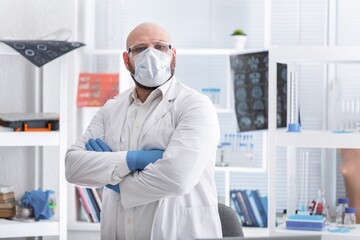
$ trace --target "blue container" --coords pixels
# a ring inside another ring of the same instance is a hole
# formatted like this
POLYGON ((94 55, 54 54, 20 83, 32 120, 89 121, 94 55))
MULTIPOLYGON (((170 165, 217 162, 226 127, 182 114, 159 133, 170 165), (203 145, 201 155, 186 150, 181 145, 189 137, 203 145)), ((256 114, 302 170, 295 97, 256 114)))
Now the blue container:
POLYGON ((286 229, 295 230, 304 230, 317 231, 321 231, 324 229, 325 225, 325 219, 323 216, 317 215, 289 215, 286 220, 286 229))

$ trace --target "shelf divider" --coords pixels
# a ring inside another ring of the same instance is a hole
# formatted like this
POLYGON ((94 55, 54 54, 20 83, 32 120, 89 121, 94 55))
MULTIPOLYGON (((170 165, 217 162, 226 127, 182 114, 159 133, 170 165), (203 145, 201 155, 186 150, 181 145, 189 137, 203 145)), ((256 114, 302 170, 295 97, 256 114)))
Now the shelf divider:
POLYGON ((311 148, 360 148, 360 134, 356 133, 334 133, 330 131, 325 131, 305 130, 299 133, 287 132, 277 132, 277 146, 282 146, 286 147, 293 146, 311 148))
POLYGON ((59 132, 57 131, 52 131, 48 132, 0 132, 0 146, 59 146, 59 132))
POLYGON ((55 221, 47 220, 40 221, 31 223, 27 222, 22 222, 3 219, 0 219, 0 238, 6 237, 7 238, 17 237, 36 236, 52 236, 59 235, 59 222, 55 221))

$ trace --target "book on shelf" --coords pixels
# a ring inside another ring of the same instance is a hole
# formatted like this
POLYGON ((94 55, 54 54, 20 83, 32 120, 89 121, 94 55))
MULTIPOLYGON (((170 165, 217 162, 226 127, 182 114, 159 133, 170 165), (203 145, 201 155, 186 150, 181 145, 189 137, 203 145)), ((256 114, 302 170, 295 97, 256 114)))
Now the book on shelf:
POLYGON ((13 208, 5 209, 0 209, 0 218, 10 218, 16 215, 16 209, 14 206, 13 208))
POLYGON ((77 198, 79 199, 78 203, 79 203, 77 207, 77 218, 79 221, 92 222, 93 222, 92 217, 91 219, 91 214, 90 214, 86 211, 84 203, 81 197, 77 198))
POLYGON ((258 210, 264 226, 262 227, 267 227, 267 207, 267 197, 261 197, 259 190, 253 190, 252 193, 253 194, 256 205, 257 210, 258 210), (264 201, 262 200, 263 198, 264 200, 264 201))
POLYGON ((90 200, 90 203, 96 216, 97 222, 100 222, 100 208, 97 203, 92 190, 91 188, 85 188, 85 190, 86 190, 90 200))
POLYGON ((82 188, 83 193, 87 202, 89 206, 93 221, 96 223, 100 222, 100 219, 98 219, 95 208, 91 201, 90 197, 86 189, 87 188, 82 188))
POLYGON ((75 186, 76 192, 76 207, 77 219, 80 221, 95 222, 100 222, 100 217, 102 197, 102 188, 90 188, 75 186))
POLYGON ((264 196, 260 197, 261 202, 264 209, 266 215, 266 219, 267 219, 268 211, 268 198, 267 196, 264 196))
POLYGON ((252 221, 248 210, 244 199, 242 194, 240 190, 237 190, 236 193, 237 200, 241 209, 241 211, 244 217, 244 220, 243 225, 246 226, 253 226, 253 222, 252 221))
POLYGON ((99 187, 101 188, 96 188, 96 190, 100 199, 100 201, 102 201, 103 187, 99 187))
POLYGON ((267 197, 261 197, 258 190, 231 190, 230 195, 236 211, 238 214, 243 226, 254 227, 267 227, 267 197), (263 205, 266 204, 266 206, 263 205))
POLYGON ((10 218, 16 215, 16 202, 14 196, 14 192, 8 192, 6 193, 2 193, 0 194, 0 198, 3 198, 3 200, 0 200, 0 218, 10 218))
POLYGON ((98 189, 96 188, 91 188, 92 191, 98 207, 99 207, 99 211, 101 212, 102 207, 101 198, 98 192, 98 189))
POLYGON ((255 191, 251 190, 246 190, 247 195, 253 212, 257 223, 259 227, 265 227, 266 225, 263 218, 263 207, 258 205, 258 201, 261 205, 260 198, 257 197, 255 191))
POLYGON ((11 200, 12 201, 4 202, 0 201, 0 209, 5 209, 14 208, 16 205, 15 199, 13 198, 9 200, 11 200))
POLYGON ((13 190, 12 192, 4 193, 0 193, 0 201, 2 200, 6 200, 11 199, 15 197, 13 190))
POLYGON ((83 202, 79 192, 77 188, 75 186, 75 204, 76 216, 76 220, 82 222, 90 222, 92 221, 91 217, 87 212, 85 208, 85 206, 83 202))
POLYGON ((246 208, 248 212, 252 223, 251 226, 255 227, 259 227, 259 225, 257 221, 255 216, 254 211, 249 200, 249 198, 247 194, 246 190, 239 190, 242 196, 243 196, 244 202, 246 206, 244 207, 246 208))
POLYGON ((4 200, 0 200, 0 203, 8 203, 15 202, 15 198, 8 198, 4 200))
POLYGON ((262 219, 261 219, 259 211, 258 212, 257 207, 251 191, 252 190, 245 190, 245 192, 247 195, 248 200, 253 213, 255 222, 256 222, 259 227, 263 227, 262 219))
POLYGON ((16 203, 14 195, 14 187, 10 185, 0 185, 0 218, 10 218, 16 215, 16 203))
POLYGON ((241 208, 238 200, 237 199, 237 195, 236 197, 237 191, 238 190, 231 190, 230 193, 230 197, 232 200, 232 202, 235 207, 236 212, 237 212, 239 217, 242 224, 244 225, 245 221, 245 218, 242 211, 241 212, 241 208))
POLYGON ((90 219, 91 222, 95 222, 95 219, 91 210, 89 202, 86 197, 85 194, 86 191, 83 190, 83 188, 76 186, 76 190, 78 193, 80 197, 79 198, 80 202, 83 203, 85 210, 90 219))

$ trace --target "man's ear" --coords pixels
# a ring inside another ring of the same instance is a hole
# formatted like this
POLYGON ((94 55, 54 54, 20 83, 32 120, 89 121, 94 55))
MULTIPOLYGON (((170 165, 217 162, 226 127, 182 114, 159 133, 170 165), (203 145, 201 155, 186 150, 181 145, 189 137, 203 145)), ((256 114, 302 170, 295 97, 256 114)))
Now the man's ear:
POLYGON ((173 58, 171 64, 171 68, 175 69, 176 65, 176 50, 174 47, 172 50, 172 54, 173 58))
POLYGON ((130 58, 128 53, 127 52, 123 52, 123 60, 125 65, 128 71, 129 70, 130 72, 129 68, 129 64, 130 58))

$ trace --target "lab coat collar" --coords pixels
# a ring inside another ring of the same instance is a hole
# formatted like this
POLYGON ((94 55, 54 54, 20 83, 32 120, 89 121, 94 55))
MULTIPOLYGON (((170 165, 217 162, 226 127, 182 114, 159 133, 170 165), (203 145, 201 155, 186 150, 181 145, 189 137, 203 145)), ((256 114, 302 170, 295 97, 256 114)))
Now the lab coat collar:
POLYGON ((142 130, 141 136, 145 135, 152 126, 158 121, 170 110, 173 105, 173 101, 177 96, 179 93, 180 85, 176 80, 174 76, 172 79, 171 79, 165 84, 158 88, 163 88, 163 98, 145 123, 142 130))
MULTIPOLYGON (((150 97, 151 97, 155 94, 159 94, 159 90, 162 95, 162 97, 166 96, 171 84, 175 81, 176 82, 175 76, 172 77, 172 78, 165 83, 154 90, 149 96, 150 97)), ((138 95, 137 94, 136 89, 134 86, 133 91, 130 92, 129 97, 129 103, 132 104, 135 99, 138 99, 138 95)), ((170 100, 171 98, 171 100, 175 98, 176 97, 173 93, 169 95, 171 96, 166 97, 170 100)))
POLYGON ((179 84, 176 79, 174 75, 170 80, 163 85, 159 87, 161 90, 163 94, 163 97, 170 101, 174 99, 175 99, 179 92, 179 84))

